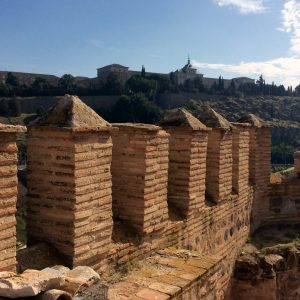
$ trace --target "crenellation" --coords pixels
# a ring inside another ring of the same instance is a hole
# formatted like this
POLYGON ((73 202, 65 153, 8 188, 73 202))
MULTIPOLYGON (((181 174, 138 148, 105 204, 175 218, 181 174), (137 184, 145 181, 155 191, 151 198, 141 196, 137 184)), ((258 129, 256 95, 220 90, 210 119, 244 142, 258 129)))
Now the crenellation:
MULTIPOLYGON (((28 128, 27 146, 27 161, 28 213, 27 218, 28 248, 41 240, 54 246, 68 266, 88 265, 100 273, 115 272, 115 268, 142 260, 146 263, 151 261, 150 270, 159 264, 176 272, 156 277, 148 273, 139 274, 143 279, 143 285, 139 280, 136 295, 140 295, 141 288, 160 289, 158 284, 181 285, 174 295, 188 299, 197 299, 199 293, 212 299, 225 299, 231 280, 235 260, 251 231, 263 224, 274 224, 278 221, 298 223, 300 209, 299 176, 269 186, 270 164, 270 128, 255 116, 249 114, 237 123, 231 123, 209 107, 197 118, 184 109, 171 112, 159 125, 135 124, 109 124, 92 112, 75 97, 65 96, 43 117, 28 128), (199 268, 202 274, 192 280, 194 268, 199 268), (193 255, 184 257, 190 251, 196 251, 193 255), (60 109, 71 113, 61 114, 60 109), (209 265, 214 258, 215 265, 209 265)), ((9 270, 15 267, 15 213, 17 150, 12 133, 5 135, 0 131, 0 238, 3 242, 0 246, 0 253, 7 251, 1 256, 0 269, 9 270), (10 136, 6 143, 2 136, 10 136)), ((111 287, 117 291, 120 286, 135 282, 135 277, 130 274, 125 276, 124 281, 111 287)), ((299 170, 299 158, 295 153, 295 171, 299 170)))
POLYGON ((112 152, 112 144, 110 130, 107 122, 91 113, 93 117, 89 120, 77 115, 90 111, 78 98, 66 96, 59 101, 49 114, 28 129, 27 149, 28 153, 28 174, 27 178, 28 194, 28 202, 30 209, 28 216, 28 239, 29 245, 39 241, 45 241, 57 248, 61 255, 65 257, 68 266, 76 266, 86 264, 96 266, 99 260, 106 258, 111 240, 112 229, 111 192, 111 179, 110 168, 112 152), (71 119, 63 119, 59 110, 63 108, 72 110, 71 119), (59 119, 60 127, 54 127, 55 117, 59 119), (36 145, 40 145, 38 155, 35 154, 36 145), (90 163, 98 168, 90 169, 90 163), (94 193, 91 198, 90 192, 94 193), (101 249, 97 250, 101 245, 101 249))
POLYGON ((165 223, 167 219, 167 182, 169 135, 158 126, 150 125, 149 126, 137 124, 113 124, 119 129, 113 135, 113 159, 112 163, 113 197, 113 215, 130 225, 142 237, 152 234, 160 234, 164 231, 165 223))
POLYGON ((18 189, 17 164, 18 159, 17 156, 18 151, 16 143, 16 134, 19 132, 24 132, 26 128, 19 126, 15 126, 0 124, 0 237, 1 241, 0 250, 0 271, 15 271, 17 262, 16 261, 16 218, 15 218, 17 198, 18 189))
POLYGON ((194 218, 196 212, 204 203, 206 166, 205 164, 207 148, 207 132, 209 131, 206 126, 184 109, 180 109, 175 112, 167 116, 161 123, 162 127, 170 134, 169 157, 168 184, 168 197, 169 209, 172 209, 171 205, 184 216, 185 219, 194 218))
POLYGON ((249 166, 250 144, 250 124, 231 123, 235 126, 233 130, 233 142, 232 147, 233 151, 232 153, 233 157, 232 170, 232 182, 233 192, 238 193, 236 194, 242 195, 242 193, 246 193, 249 188, 249 166))
POLYGON ((251 219, 251 232, 255 231, 259 226, 268 213, 268 206, 269 188, 271 169, 271 150, 271 134, 270 127, 261 119, 251 114, 245 114, 239 121, 243 123, 251 124, 250 133, 250 147, 249 160, 250 180, 250 184, 254 185, 253 205, 251 219))

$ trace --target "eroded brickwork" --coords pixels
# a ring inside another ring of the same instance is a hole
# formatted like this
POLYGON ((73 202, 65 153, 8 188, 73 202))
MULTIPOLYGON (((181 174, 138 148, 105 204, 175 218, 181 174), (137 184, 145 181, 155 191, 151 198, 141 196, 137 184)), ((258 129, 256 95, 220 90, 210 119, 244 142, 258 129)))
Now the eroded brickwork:
POLYGON ((290 225, 295 224, 299 224, 300 222, 300 175, 299 177, 300 172, 298 168, 299 166, 299 154, 300 152, 296 152, 294 156, 294 171, 292 172, 290 171, 285 174, 281 175, 280 181, 275 182, 271 182, 270 196, 268 200, 268 212, 264 219, 264 225, 282 224, 286 224, 290 225))
POLYGON ((24 128, 17 126, 9 126, 0 124, 0 237, 1 241, 0 246, 0 271, 16 271, 16 217, 15 219, 17 196, 17 188, 18 184, 17 173, 17 155, 16 132, 24 131, 24 128))
MULTIPOLYGON (((28 224, 27 228, 29 245, 39 241, 47 242, 57 248, 59 252, 65 259, 68 266, 88 265, 97 269, 102 259, 107 256, 111 242, 112 227, 111 190, 111 174, 110 169, 112 153, 112 145, 110 133, 110 129, 99 122, 91 125, 85 123, 81 126, 66 122, 62 128, 50 126, 47 122, 50 122, 54 116, 49 116, 47 121, 43 120, 35 126, 29 127, 27 140, 28 164, 27 186, 28 190, 28 224)), ((70 98, 65 98, 63 107, 73 105, 70 109, 77 105, 79 100, 70 98)), ((80 110, 70 114, 74 120, 81 110, 80 110)))
POLYGON ((207 163, 206 176, 206 191, 208 200, 217 203, 226 200, 230 196, 232 189, 232 132, 228 130, 218 129, 214 129, 209 133, 208 138, 207 163))
MULTIPOLYGON (((79 98, 66 96, 42 118, 28 129, 28 232, 29 244, 41 241, 54 245, 69 265, 88 265, 100 272, 131 262, 136 262, 152 255, 164 248, 172 246, 197 251, 198 255, 205 258, 196 267, 205 269, 205 261, 213 259, 216 263, 205 272, 194 277, 192 285, 177 286, 174 282, 165 283, 176 287, 174 296, 192 300, 204 295, 209 299, 224 299, 229 284, 236 257, 249 234, 251 211, 255 229, 269 210, 268 195, 270 163, 270 130, 252 118, 241 120, 248 124, 230 123, 210 108, 201 119, 202 123, 183 109, 169 118, 159 126, 139 124, 114 124, 113 127, 80 102, 79 98)), ((142 283, 140 288, 151 289, 161 292, 155 281, 153 287, 142 283)), ((187 276, 195 275, 192 267, 187 276)), ((166 275, 163 280, 172 279, 166 275)))
POLYGON ((268 205, 270 181, 271 165, 271 132, 269 127, 260 119, 253 115, 250 114, 241 119, 241 121, 251 124, 250 135, 250 161, 249 165, 250 173, 250 182, 254 187, 253 204, 251 218, 251 231, 254 232, 261 224, 263 220, 267 215, 269 210, 268 205))
POLYGON ((156 126, 127 124, 128 125, 114 124, 119 129, 113 135, 113 156, 112 165, 113 187, 113 211, 114 217, 120 219, 132 227, 141 237, 151 234, 162 234, 165 228, 168 216, 167 205, 168 159, 168 139, 169 135, 156 126))

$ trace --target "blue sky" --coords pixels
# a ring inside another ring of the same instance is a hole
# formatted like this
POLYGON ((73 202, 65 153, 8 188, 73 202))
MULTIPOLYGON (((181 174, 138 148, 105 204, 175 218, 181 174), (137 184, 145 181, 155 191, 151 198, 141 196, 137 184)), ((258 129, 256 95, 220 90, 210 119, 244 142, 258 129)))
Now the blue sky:
POLYGON ((147 71, 168 72, 178 69, 186 63, 188 54, 201 73, 208 77, 221 75, 227 78, 242 76, 257 78, 262 72, 267 81, 295 85, 300 83, 300 0, 86 0, 0 0, 0 70, 6 70, 53 74, 60 76, 66 73, 91 77, 96 77, 96 68, 112 63, 120 63, 138 71, 144 63, 147 71))

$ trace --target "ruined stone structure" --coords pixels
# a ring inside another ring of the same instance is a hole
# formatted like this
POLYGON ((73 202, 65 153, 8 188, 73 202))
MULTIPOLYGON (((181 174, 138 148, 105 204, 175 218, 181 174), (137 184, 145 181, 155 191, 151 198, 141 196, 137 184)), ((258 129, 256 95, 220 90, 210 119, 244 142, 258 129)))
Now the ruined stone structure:
POLYGON ((1 241, 0 248, 0 270, 5 271, 16 271, 16 222, 15 215, 16 211, 17 193, 17 156, 16 133, 24 131, 26 129, 20 126, 15 126, 0 124, 0 237, 1 241))
POLYGON ((279 181, 271 184, 270 196, 268 199, 267 213, 266 211, 264 219, 265 224, 271 225, 278 224, 286 224, 290 225, 295 224, 299 224, 300 208, 300 191, 299 187, 300 183, 300 156, 298 151, 294 155, 294 172, 290 173, 286 175, 282 175, 279 181))
POLYGON ((68 265, 76 266, 81 265, 89 265, 97 269, 102 258, 107 256, 111 239, 112 230, 111 191, 111 174, 110 170, 112 146, 110 131, 112 127, 77 98, 64 97, 58 104, 50 110, 49 114, 28 128, 28 205, 30 209, 28 216, 28 233, 29 245, 39 241, 45 241, 56 247, 65 258, 68 265))
POLYGON ((141 237, 149 235, 155 235, 159 236, 163 234, 165 228, 167 217, 167 183, 168 161, 168 135, 157 126, 133 124, 114 124, 118 127, 118 131, 113 135, 113 160, 112 164, 113 184, 113 211, 114 215, 124 221, 136 231, 141 237))
MULTIPOLYGON (((100 273, 115 272, 115 268, 142 260, 142 268, 129 274, 122 281, 110 286, 109 299, 224 299, 228 296, 235 259, 245 243, 250 231, 275 218, 270 214, 274 197, 269 198, 270 152, 270 129, 257 117, 249 115, 235 123, 231 123, 209 107, 198 119, 182 108, 168 115, 158 126, 142 124, 109 124, 96 114, 76 97, 65 96, 42 117, 28 128, 28 176, 28 246, 40 241, 45 241, 56 248, 68 266, 89 265, 100 273)), ((15 242, 15 219, 16 173, 5 166, 16 168, 16 158, 11 159, 7 152, 12 151, 14 156, 16 150, 13 138, 8 145, 1 138, 0 156, 1 160, 0 173, 7 172, 12 176, 11 185, 13 193, 2 197, 10 197, 7 202, 1 200, 0 213, 6 218, 8 205, 11 209, 11 223, 0 223, 1 233, 9 234, 12 238, 7 245, 12 260, 8 267, 0 263, 0 270, 12 269, 15 264, 15 248, 11 248, 15 242)), ((295 182, 277 186, 281 200, 285 204, 286 190, 290 191, 295 205, 299 203, 299 176, 295 182)), ((295 155, 295 168, 299 174, 299 158, 295 155)), ((296 223, 300 213, 293 209, 296 223)), ((281 210, 282 219, 287 218, 281 210)))

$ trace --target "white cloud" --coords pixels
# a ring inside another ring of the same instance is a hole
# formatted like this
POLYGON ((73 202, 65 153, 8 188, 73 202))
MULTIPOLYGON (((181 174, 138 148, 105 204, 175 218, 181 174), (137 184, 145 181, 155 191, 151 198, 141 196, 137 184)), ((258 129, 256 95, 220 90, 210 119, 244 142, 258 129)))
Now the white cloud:
MULTIPOLYGON (((280 30, 290 35, 290 43, 289 52, 286 57, 281 57, 265 61, 242 62, 234 64, 214 64, 196 61, 192 62, 196 67, 202 69, 204 68, 214 70, 218 70, 235 74, 238 76, 249 76, 256 79, 261 73, 266 78, 268 82, 273 81, 277 83, 283 84, 286 86, 291 85, 294 87, 300 83, 300 7, 300 0, 286 0, 281 11, 282 18, 282 22, 280 30)), ((264 0, 252 0, 248 1, 238 0, 214 0, 218 5, 222 6, 233 5, 239 8, 241 12, 260 12, 264 10, 264 0)))
POLYGON ((266 9, 265 4, 265 0, 213 0, 221 7, 226 6, 230 6, 238 8, 239 12, 244 14, 253 13, 260 13, 262 12, 266 9))
POLYGON ((191 62, 197 68, 203 68, 215 70, 220 70, 226 72, 237 74, 240 76, 248 76, 256 78, 261 74, 266 77, 267 81, 269 82, 274 80, 276 83, 280 83, 286 86, 293 85, 294 87, 300 83, 300 58, 292 57, 282 57, 271 60, 259 62, 241 62, 237 64, 213 64, 196 61, 191 62))
POLYGON ((283 17, 282 30, 290 34, 291 38, 290 54, 296 56, 300 56, 300 2, 299 2, 295 0, 287 0, 285 3, 283 8, 281 12, 283 17))

